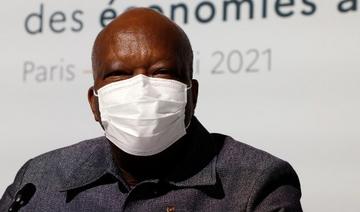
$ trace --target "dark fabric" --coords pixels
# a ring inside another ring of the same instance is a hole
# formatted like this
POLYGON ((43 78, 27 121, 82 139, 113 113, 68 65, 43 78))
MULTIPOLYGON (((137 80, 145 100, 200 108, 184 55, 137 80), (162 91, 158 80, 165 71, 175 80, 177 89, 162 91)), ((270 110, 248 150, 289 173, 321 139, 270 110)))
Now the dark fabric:
POLYGON ((85 141, 41 155, 27 162, 20 170, 15 178, 14 183, 9 186, 0 201, 0 211, 6 211, 14 199, 15 194, 27 183, 33 183, 36 187, 36 192, 27 205, 19 211, 74 211, 78 212, 85 211, 179 211, 302 211, 300 201, 301 194, 299 180, 294 170, 288 163, 269 154, 228 137, 220 134, 210 134, 194 117, 188 133, 182 140, 188 143, 187 150, 177 164, 173 164, 176 169, 163 179, 154 179, 144 181, 131 188, 126 185, 112 159, 110 142, 104 137, 85 141))

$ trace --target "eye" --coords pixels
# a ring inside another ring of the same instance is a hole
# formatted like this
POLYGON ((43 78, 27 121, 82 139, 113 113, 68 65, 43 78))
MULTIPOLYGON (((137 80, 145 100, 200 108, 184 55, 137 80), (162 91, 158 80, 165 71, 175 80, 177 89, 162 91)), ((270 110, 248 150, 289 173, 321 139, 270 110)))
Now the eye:
POLYGON ((179 78, 177 76, 177 72, 175 70, 166 68, 162 68, 157 70, 152 73, 152 77, 161 78, 171 79, 175 79, 179 78))
POLYGON ((116 70, 114 71, 109 71, 109 72, 104 74, 104 79, 107 80, 122 80, 130 78, 133 75, 125 71, 121 70, 116 70))

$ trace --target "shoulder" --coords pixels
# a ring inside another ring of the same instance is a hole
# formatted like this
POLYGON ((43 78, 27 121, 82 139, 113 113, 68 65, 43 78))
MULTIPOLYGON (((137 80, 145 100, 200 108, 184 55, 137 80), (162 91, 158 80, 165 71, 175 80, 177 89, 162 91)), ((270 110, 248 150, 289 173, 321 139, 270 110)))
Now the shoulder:
POLYGON ((231 137, 227 136, 223 136, 223 144, 218 156, 218 165, 225 169, 230 169, 235 170, 239 168, 246 169, 250 170, 255 173, 259 173, 271 167, 276 166, 283 166, 289 164, 283 160, 264 151, 251 146, 242 142, 236 140, 231 137))
MULTIPOLYGON (((297 176, 293 168, 288 162, 281 159, 271 154, 234 139, 228 136, 224 136, 223 144, 221 149, 218 155, 217 162, 217 166, 220 172, 228 172, 237 173, 243 177, 243 179, 249 178, 250 179, 262 180, 262 178, 266 178, 268 174, 277 175, 282 175, 287 174, 296 178, 295 181, 298 181, 297 176)), ((299 187, 301 185, 296 185, 299 187)))
POLYGON ((232 194, 243 198, 244 202, 251 211, 261 208, 265 210, 277 208, 294 209, 291 211, 301 211, 300 201, 301 193, 299 180, 297 174, 289 163, 279 158, 268 153, 241 142, 237 141, 230 137, 224 136, 222 147, 218 155, 217 162, 217 169, 225 187, 228 187, 232 194), (274 200, 281 202, 276 205, 272 205, 274 200))
POLYGON ((34 158, 28 161, 22 168, 19 172, 17 176, 14 183, 20 180, 21 184, 28 182, 32 182, 45 187, 52 187, 56 186, 61 183, 65 179, 71 175, 78 167, 90 158, 99 151, 104 151, 102 150, 107 140, 103 137, 93 139, 82 141, 73 145, 61 148, 45 153, 34 158), (22 175, 18 175, 21 171, 22 175))
POLYGON ((28 167, 29 169, 34 168, 43 168, 48 167, 46 168, 56 167, 64 169, 71 169, 75 164, 75 166, 85 160, 93 154, 93 152, 100 147, 103 146, 106 141, 105 137, 96 138, 79 142, 73 145, 57 149, 43 154, 36 157, 32 159, 28 167))
POLYGON ((13 200, 16 193, 28 183, 31 183, 35 185, 37 189, 44 191, 49 190, 58 190, 66 181, 66 179, 72 179, 73 174, 80 168, 86 165, 86 161, 92 161, 97 158, 102 158, 104 154, 104 150, 107 144, 106 138, 102 137, 83 141, 73 145, 48 152, 31 159, 25 163, 17 173, 13 183, 7 188, 0 201, 0 211, 5 211, 5 208, 8 207, 13 200))
POLYGON ((103 145, 106 141, 105 137, 97 137, 99 138, 95 138, 87 140, 82 141, 75 144, 54 150, 47 152, 36 157, 32 159, 32 163, 33 165, 38 164, 40 165, 47 162, 57 162, 53 160, 55 159, 59 159, 60 161, 65 160, 67 161, 72 160, 77 161, 89 155, 92 151, 93 150, 103 145))

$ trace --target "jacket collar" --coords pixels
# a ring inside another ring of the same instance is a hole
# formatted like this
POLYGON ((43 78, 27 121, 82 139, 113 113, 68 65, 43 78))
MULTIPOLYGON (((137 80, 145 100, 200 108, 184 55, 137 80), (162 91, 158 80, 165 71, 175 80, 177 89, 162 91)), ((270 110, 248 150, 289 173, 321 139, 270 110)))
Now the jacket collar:
MULTIPOLYGON (((110 174, 119 179, 118 172, 112 161, 110 145, 108 140, 104 137, 99 137, 101 138, 96 138, 96 144, 87 150, 83 151, 88 153, 83 161, 79 161, 78 165, 73 168, 68 176, 66 176, 61 186, 60 185, 58 190, 63 191, 79 188, 90 184, 98 180, 106 174, 110 174)), ((84 154, 82 152, 78 154, 84 154)))
POLYGON ((217 154, 218 152, 215 145, 215 142, 210 134, 201 124, 194 116, 191 125, 187 131, 187 135, 183 137, 189 145, 189 146, 184 153, 184 159, 176 167, 174 172, 170 174, 169 181, 173 185, 181 187, 191 187, 200 186, 215 185, 216 181, 216 168, 217 154))
MULTIPOLYGON (((195 117, 194 117, 189 128, 190 130, 184 138, 188 140, 191 144, 188 150, 185 154, 184 159, 181 163, 177 165, 174 172, 170 174, 166 180, 168 183, 178 187, 191 187, 212 185, 216 184, 216 153, 211 136, 195 117)), ((80 188, 86 186, 95 182, 107 174, 109 174, 116 178, 126 188, 128 188, 113 160, 110 142, 104 137, 100 137, 91 149, 87 150, 88 154, 85 160, 79 161, 78 165, 72 170, 71 174, 66 177, 58 189, 60 191, 65 191, 80 188)))

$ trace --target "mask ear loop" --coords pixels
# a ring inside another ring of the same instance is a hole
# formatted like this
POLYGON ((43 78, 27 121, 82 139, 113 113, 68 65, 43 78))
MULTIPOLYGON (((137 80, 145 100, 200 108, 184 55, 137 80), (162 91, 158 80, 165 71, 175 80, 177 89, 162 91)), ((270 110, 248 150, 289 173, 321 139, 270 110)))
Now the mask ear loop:
POLYGON ((185 130, 187 130, 191 123, 191 119, 190 118, 189 122, 185 128, 185 130))
POLYGON ((192 87, 192 83, 190 83, 190 86, 186 88, 186 90, 190 90, 192 87))
POLYGON ((92 88, 94 96, 98 97, 98 95, 95 90, 96 89, 92 88))
MULTIPOLYGON (((190 119, 188 124, 185 126, 185 130, 187 130, 191 123, 191 119, 190 119)), ((186 88, 186 91, 189 91, 192 87, 192 83, 190 83, 190 86, 186 88)))

